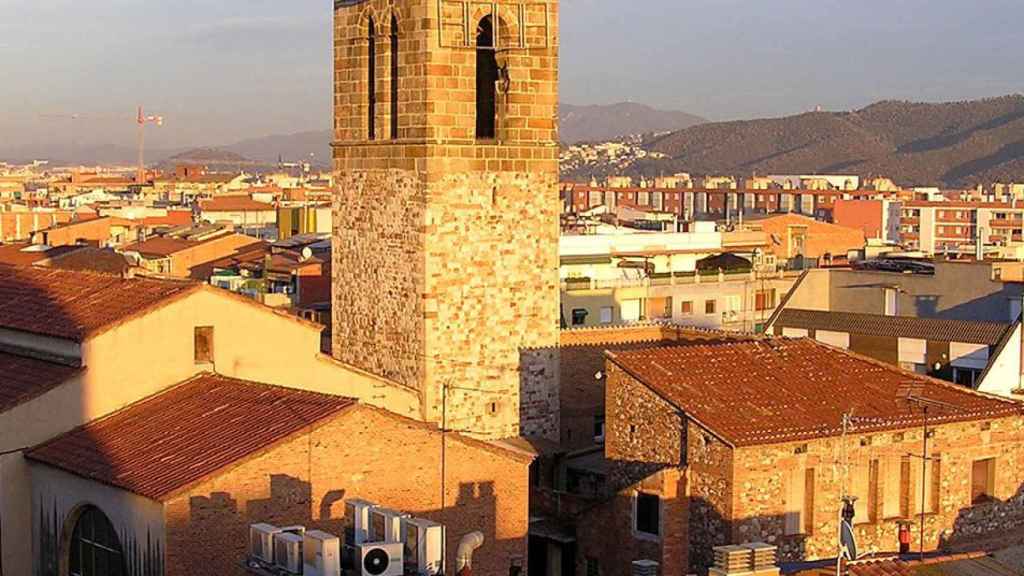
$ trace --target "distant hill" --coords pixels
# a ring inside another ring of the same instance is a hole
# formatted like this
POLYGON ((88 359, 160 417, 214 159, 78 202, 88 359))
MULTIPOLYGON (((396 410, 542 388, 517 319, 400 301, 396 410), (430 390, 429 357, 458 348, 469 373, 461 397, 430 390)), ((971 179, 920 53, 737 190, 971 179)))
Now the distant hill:
POLYGON ((331 129, 320 131, 310 131, 284 135, 272 135, 264 137, 246 140, 222 147, 223 150, 229 151, 262 163, 275 163, 282 159, 287 162, 293 162, 304 161, 323 166, 331 166, 331 151, 330 146, 333 136, 331 129))
MULTIPOLYGON (((668 158, 642 158, 625 171, 639 175, 685 171, 698 174, 849 173, 864 176, 885 175, 904 185, 969 186, 1001 180, 1024 181, 1024 95, 1014 95, 977 101, 931 104, 884 101, 853 112, 816 112, 783 118, 706 124, 647 139, 642 147, 668 158)), ((590 176, 575 173, 572 177, 590 176)))
POLYGON ((614 140, 622 137, 649 133, 674 131, 704 123, 705 119, 683 112, 658 110, 642 104, 632 103, 622 103, 607 105, 578 106, 562 103, 559 108, 560 136, 563 143, 568 144, 614 140))

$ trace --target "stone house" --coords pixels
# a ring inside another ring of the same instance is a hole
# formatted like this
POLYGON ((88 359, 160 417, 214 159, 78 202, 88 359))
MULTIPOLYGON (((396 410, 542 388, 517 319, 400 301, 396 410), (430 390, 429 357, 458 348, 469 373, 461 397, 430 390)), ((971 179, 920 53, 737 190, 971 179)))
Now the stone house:
MULTIPOLYGON (((783 561, 817 560, 836 556, 840 496, 856 497, 854 528, 861 550, 896 551, 900 522, 911 522, 914 543, 920 536, 918 524, 923 517, 925 550, 973 541, 1024 525, 1024 504, 1020 480, 1024 465, 1022 405, 930 378, 804 339, 656 348, 608 353, 607 411, 605 452, 611 484, 634 495, 634 528, 646 527, 664 550, 672 536, 685 534, 690 570, 705 571, 711 564, 712 546, 764 541, 778 546, 783 561), (666 525, 677 498, 646 488, 652 479, 670 475, 682 477, 688 519, 685 526, 666 525), (844 415, 852 417, 844 435, 844 415)), ((665 573, 683 573, 686 564, 661 566, 665 573)))

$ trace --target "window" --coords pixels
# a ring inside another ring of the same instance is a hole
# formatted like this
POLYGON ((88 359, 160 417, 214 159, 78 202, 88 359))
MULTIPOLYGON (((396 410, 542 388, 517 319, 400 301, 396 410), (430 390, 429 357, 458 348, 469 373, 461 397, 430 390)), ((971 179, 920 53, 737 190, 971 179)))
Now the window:
POLYGON ((756 311, 767 311, 775 308, 776 296, 776 290, 774 289, 758 290, 755 296, 755 307, 756 311))
POLYGON ((581 326, 585 324, 588 313, 587 309, 572 309, 572 326, 581 326))
POLYGON ((116 531, 105 515, 97 508, 90 506, 83 509, 75 525, 69 544, 69 573, 73 576, 120 576, 125 574, 125 569, 122 549, 116 531))
POLYGON ((681 303, 681 315, 693 315, 693 301, 685 301, 681 303))
POLYGON ((995 476, 995 458, 975 461, 972 466, 971 497, 971 504, 976 505, 991 501, 994 499, 995 488, 994 484, 995 476))
POLYGON ((214 327, 196 327, 194 330, 194 360, 196 364, 206 364, 214 362, 214 327))
POLYGON ((650 206, 650 192, 638 192, 638 204, 642 206, 650 206))
POLYGON ((499 78, 499 70, 496 57, 494 30, 492 18, 488 16, 480 21, 477 31, 476 116, 476 138, 481 139, 494 139, 496 135, 496 84, 499 78))
POLYGON ((717 300, 706 300, 705 303, 705 315, 712 315, 716 313, 717 307, 717 300))
POLYGON ((660 498, 656 495, 641 493, 637 493, 635 501, 635 531, 639 534, 654 536, 660 535, 660 498))
POLYGON ((902 503, 903 493, 903 458, 898 456, 887 458, 885 463, 886 471, 883 481, 883 485, 882 504, 883 508, 882 512, 885 519, 891 519, 898 518, 904 515, 902 503))
POLYGON ((367 79, 368 101, 367 135, 369 140, 375 140, 376 136, 375 124, 376 104, 376 32, 374 19, 370 18, 368 22, 368 66, 367 79))
POLYGON ((603 324, 609 324, 613 323, 614 319, 614 307, 602 307, 600 311, 600 322, 603 324))
POLYGON ((784 526, 786 535, 793 535, 804 534, 809 535, 813 533, 813 519, 815 484, 815 468, 797 468, 789 471, 785 477, 785 505, 784 526))
POLYGON ((594 417, 594 437, 595 441, 599 442, 603 442, 605 439, 605 415, 599 415, 594 417))
POLYGON ((396 17, 392 15, 391 22, 391 52, 390 56, 391 60, 390 111, 391 139, 398 139, 399 117, 399 34, 398 23, 396 17))
POLYGON ((958 367, 954 367, 953 372, 953 381, 957 384, 964 386, 973 388, 982 371, 977 369, 958 367))

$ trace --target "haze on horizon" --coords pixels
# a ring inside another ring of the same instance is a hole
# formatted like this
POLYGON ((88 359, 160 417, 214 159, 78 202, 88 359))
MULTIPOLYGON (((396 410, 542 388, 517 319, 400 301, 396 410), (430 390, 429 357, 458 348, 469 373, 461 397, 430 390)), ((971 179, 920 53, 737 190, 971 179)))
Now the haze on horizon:
MULTIPOLYGON (((634 101, 720 120, 789 115, 820 107, 831 110, 853 109, 883 99, 934 101, 972 99, 1024 92, 1024 69, 1020 65, 1019 23, 1024 21, 1024 4, 1018 0, 980 0, 970 3, 947 0, 864 0, 778 0, 771 2, 730 0, 562 0, 561 81, 562 101, 577 104, 634 101)), ((134 146, 134 110, 138 103, 167 118, 165 126, 147 133, 148 146, 160 148, 226 144, 247 138, 328 128, 331 116, 331 4, 322 0, 175 1, 125 0, 85 3, 68 0, 0 0, 0 60, 4 79, 0 91, 0 148, 46 147, 73 139, 77 145, 134 146), (60 115, 80 114, 76 121, 60 115)))

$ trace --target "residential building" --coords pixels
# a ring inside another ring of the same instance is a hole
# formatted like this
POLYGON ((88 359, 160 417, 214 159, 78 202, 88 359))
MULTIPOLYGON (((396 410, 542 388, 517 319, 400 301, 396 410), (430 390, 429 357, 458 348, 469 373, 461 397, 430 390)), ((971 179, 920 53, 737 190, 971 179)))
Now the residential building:
MULTIPOLYGON (((22 454, 28 449, 164 391, 203 372, 216 370, 219 375, 352 398, 413 418, 419 415, 419 400, 412 391, 343 364, 320 353, 322 327, 270 309, 245 298, 202 284, 35 267, 0 266, 0 372, 7 376, 0 383, 0 478, 0 515, 4 571, 14 574, 51 573, 40 565, 32 569, 33 556, 23 551, 37 549, 40 523, 31 504, 32 478, 22 454)), ((89 500, 87 493, 68 491, 61 497, 83 503, 89 500)))
POLYGON ((885 243, 899 244, 901 240, 901 225, 902 204, 898 201, 887 199, 839 199, 835 201, 832 213, 832 222, 838 225, 862 230, 867 239, 880 240, 885 243))
POLYGON ((73 217, 72 212, 46 209, 27 209, 16 211, 5 211, 4 207, 0 206, 0 243, 21 242, 30 240, 34 234, 42 230, 49 229, 71 221, 73 217))
POLYGON ((249 575, 250 525, 298 526, 346 535, 346 503, 359 499, 439 523, 446 528, 446 565, 455 567, 460 541, 470 533, 481 531, 486 547, 472 562, 479 573, 504 574, 525 564, 527 519, 525 513, 530 455, 442 431, 347 398, 261 384, 205 373, 27 451, 32 484, 33 538, 38 574, 57 574, 56 565, 87 561, 92 547, 103 547, 108 562, 120 562, 152 574, 191 576, 196 574, 249 575), (68 548, 81 545, 81 553, 69 555, 68 548))
POLYGON ((705 226, 698 223, 696 232, 682 233, 563 236, 561 240, 562 322, 565 327, 588 327, 661 320, 694 327, 754 331, 769 319, 782 296, 787 293, 800 274, 777 271, 774 259, 765 254, 770 243, 763 232, 716 232, 712 223, 705 226))
POLYGON ((229 222, 240 230, 261 230, 277 227, 277 212, 273 205, 256 201, 245 195, 227 195, 201 201, 199 218, 203 221, 212 223, 229 222))
MULTIPOLYGON (((713 546, 762 542, 777 545, 783 562, 834 558, 843 496, 855 497, 853 530, 862 550, 897 551, 901 523, 911 525, 912 542, 919 542, 918 522, 923 522, 924 551, 1001 535, 1024 525, 1024 508, 1020 504, 1023 410, 1018 402, 983 395, 952 384, 910 373, 877 361, 802 339, 656 348, 608 354, 606 442, 607 474, 615 491, 632 495, 632 538, 648 540, 659 554, 664 573, 690 572, 711 566, 713 546)), ((609 534, 579 548, 598 557, 617 536, 609 534)))
POLYGON ((249 247, 255 244, 263 244, 256 238, 240 234, 228 232, 200 240, 193 240, 171 237, 154 237, 125 246, 120 250, 125 254, 136 259, 140 265, 154 274, 180 278, 194 277, 194 271, 204 265, 245 251, 249 247))
POLYGON ((846 263, 849 253, 862 251, 866 243, 864 230, 819 221, 809 217, 793 214, 749 218, 744 224, 745 230, 760 231, 766 234, 770 240, 765 252, 772 254, 780 265, 795 269, 802 269, 807 267, 828 266, 838 263, 846 263))
POLYGON ((964 254, 975 255, 980 250, 983 255, 998 250, 1002 247, 1023 242, 1021 233, 1024 228, 1024 204, 1018 205, 1017 201, 1003 202, 979 201, 975 202, 953 201, 913 201, 903 204, 900 224, 902 237, 907 247, 929 254, 964 254))

